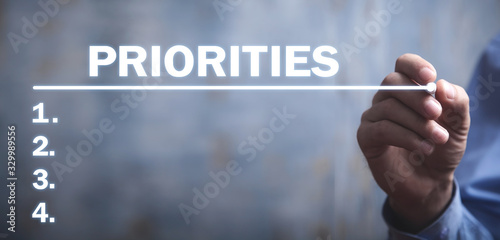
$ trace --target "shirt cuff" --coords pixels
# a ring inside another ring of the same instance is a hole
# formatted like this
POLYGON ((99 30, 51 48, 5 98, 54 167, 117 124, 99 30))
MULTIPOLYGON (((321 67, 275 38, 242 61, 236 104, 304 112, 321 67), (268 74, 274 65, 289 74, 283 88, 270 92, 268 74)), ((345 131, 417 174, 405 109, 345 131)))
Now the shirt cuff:
POLYGON ((458 183, 454 179, 454 183, 452 195, 452 199, 447 208, 434 222, 416 234, 412 234, 398 230, 395 226, 397 226, 397 218, 394 212, 390 207, 387 198, 384 204, 382 213, 385 221, 389 228, 389 239, 455 239, 461 225, 462 221, 464 208, 460 198, 460 192, 458 187, 458 183))

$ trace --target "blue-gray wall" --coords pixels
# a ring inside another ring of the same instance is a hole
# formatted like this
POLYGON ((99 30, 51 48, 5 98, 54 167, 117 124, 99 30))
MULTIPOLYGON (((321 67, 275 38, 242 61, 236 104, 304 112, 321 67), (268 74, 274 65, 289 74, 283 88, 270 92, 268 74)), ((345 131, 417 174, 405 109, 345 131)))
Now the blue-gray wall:
MULTIPOLYGON (((400 1, 401 12, 393 15, 387 25, 376 29, 369 43, 348 59, 341 47, 354 44, 356 29, 364 29, 374 21, 373 13, 388 9, 388 1, 296 0, 244 0, 220 18, 211 1, 92 1, 74 0, 60 8, 28 43, 20 45, 16 54, 6 35, 11 32, 21 34, 23 16, 30 19, 42 8, 34 1, 2 1, 0 19, 0 121, 2 129, 10 123, 18 125, 18 172, 20 176, 18 194, 18 235, 30 239, 325 239, 384 239, 387 229, 380 214, 385 195, 374 182, 356 142, 356 132, 361 114, 370 104, 374 92, 260 91, 204 92, 147 92, 122 121, 110 106, 123 96, 141 92, 33 92, 32 85, 70 85, 113 84, 122 85, 142 83, 139 77, 119 78, 116 66, 103 71, 99 78, 88 78, 88 45, 139 45, 145 47, 160 45, 163 49, 180 43, 194 49, 200 45, 218 45, 227 49, 232 45, 330 45, 338 48, 339 73, 331 78, 251 78, 247 67, 242 67, 241 78, 198 77, 193 74, 183 80, 162 75, 162 84, 216 85, 221 84, 378 85, 393 69, 395 58, 407 52, 420 54, 435 66, 440 77, 465 87, 484 45, 500 30, 500 1, 400 1), (192 206, 193 188, 201 189, 212 180, 208 172, 222 170, 230 160, 237 161, 242 170, 186 225, 178 207, 181 202, 192 206), (96 128, 103 118, 110 118, 116 128, 98 146, 59 181, 53 169, 54 162, 66 163, 67 146, 74 148, 85 138, 82 131, 96 128), (250 136, 257 136, 276 115, 272 110, 286 108, 295 118, 264 147, 250 163, 237 147, 250 136), (33 137, 40 134, 46 135, 57 154, 56 158, 34 159, 31 155, 33 137), (45 102, 46 114, 59 117, 59 125, 39 126, 31 125, 32 107, 40 102, 45 102), (47 168, 50 180, 56 184, 56 190, 37 192, 31 186, 35 168, 47 168), (41 199, 47 202, 49 214, 56 216, 56 224, 41 224, 31 218, 31 212, 41 199)), ((265 58, 261 63, 261 73, 269 72, 270 62, 265 58)), ((2 136, 0 151, 5 157, 5 140, 2 136)), ((7 206, 1 199, 3 217, 7 206)), ((6 199, 8 193, 2 189, 1 198, 6 199)), ((2 169, 0 178, 7 177, 2 169)))

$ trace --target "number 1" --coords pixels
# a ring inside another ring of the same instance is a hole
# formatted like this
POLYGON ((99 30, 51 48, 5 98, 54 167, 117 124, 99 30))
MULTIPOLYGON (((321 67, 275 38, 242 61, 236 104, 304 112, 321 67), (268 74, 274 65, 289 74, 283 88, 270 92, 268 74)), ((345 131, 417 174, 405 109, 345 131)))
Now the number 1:
POLYGON ((44 103, 39 103, 39 104, 33 107, 33 111, 37 111, 38 109, 38 118, 35 118, 31 121, 34 123, 49 123, 49 119, 45 119, 44 116, 44 103))

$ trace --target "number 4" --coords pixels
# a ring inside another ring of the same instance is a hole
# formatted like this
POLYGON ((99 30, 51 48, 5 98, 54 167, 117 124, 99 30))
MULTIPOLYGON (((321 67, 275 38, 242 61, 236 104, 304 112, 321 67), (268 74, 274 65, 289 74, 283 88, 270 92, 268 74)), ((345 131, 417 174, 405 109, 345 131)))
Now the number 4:
POLYGON ((34 219, 39 218, 41 223, 45 223, 47 218, 48 218, 51 223, 52 223, 56 220, 52 217, 49 218, 50 217, 49 216, 46 212, 46 203, 44 202, 40 202, 33 212, 32 214, 32 218, 34 219))

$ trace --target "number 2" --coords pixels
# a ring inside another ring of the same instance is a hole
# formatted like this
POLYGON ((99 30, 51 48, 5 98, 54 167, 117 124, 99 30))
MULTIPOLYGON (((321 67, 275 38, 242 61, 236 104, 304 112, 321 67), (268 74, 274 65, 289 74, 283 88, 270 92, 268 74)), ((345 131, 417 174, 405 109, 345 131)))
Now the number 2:
POLYGON ((48 144, 48 139, 44 136, 38 136, 34 138, 33 143, 37 144, 40 140, 42 142, 40 146, 38 148, 33 151, 33 156, 47 156, 50 154, 46 151, 44 151, 48 144))

